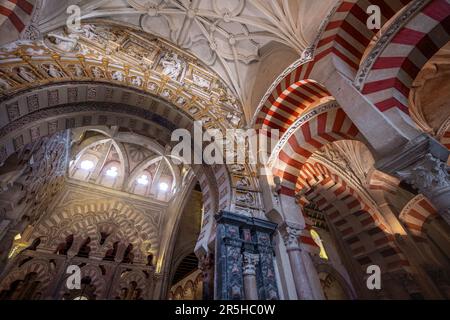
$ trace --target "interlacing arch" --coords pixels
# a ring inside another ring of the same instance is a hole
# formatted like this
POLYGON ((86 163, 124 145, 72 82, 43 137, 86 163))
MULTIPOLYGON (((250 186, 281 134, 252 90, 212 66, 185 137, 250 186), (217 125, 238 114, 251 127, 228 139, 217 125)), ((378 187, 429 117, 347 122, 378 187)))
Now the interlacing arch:
POLYGON ((371 264, 385 265, 384 272, 390 272, 409 266, 408 262, 395 243, 394 235, 390 231, 388 225, 378 211, 341 177, 321 163, 315 162, 304 166, 300 176, 308 177, 308 181, 304 180, 299 184, 303 186, 302 197, 299 202, 302 206, 311 202, 327 215, 326 216, 349 247, 352 255, 363 268, 371 264))
POLYGON ((49 284, 51 279, 52 275, 49 262, 45 259, 33 258, 26 261, 13 271, 8 274, 0 283, 0 293, 4 290, 8 290, 10 286, 14 281, 21 280, 23 281, 27 275, 32 274, 36 274, 36 281, 41 282, 38 288, 38 292, 43 296, 45 291, 49 284))
POLYGON ((117 286, 115 290, 115 294, 117 298, 122 299, 127 299, 132 300, 143 299, 143 297, 147 296, 147 292, 150 288, 148 286, 148 282, 143 272, 139 270, 124 270, 120 276, 121 279, 117 286), (133 290, 135 292, 129 292, 133 290), (125 297, 123 296, 125 293, 125 297), (135 295, 139 294, 139 296, 135 295))
MULTIPOLYGON (((81 267, 80 270, 84 278, 90 279, 90 284, 94 288, 94 292, 92 292, 95 296, 96 300, 102 299, 107 293, 106 290, 107 285, 105 280, 102 274, 102 271, 99 266, 88 264, 81 267)), ((63 297, 65 293, 69 293, 71 291, 66 288, 66 286, 62 286, 62 288, 59 294, 63 297)), ((67 279, 71 274, 66 274, 61 283, 66 283, 67 279)))

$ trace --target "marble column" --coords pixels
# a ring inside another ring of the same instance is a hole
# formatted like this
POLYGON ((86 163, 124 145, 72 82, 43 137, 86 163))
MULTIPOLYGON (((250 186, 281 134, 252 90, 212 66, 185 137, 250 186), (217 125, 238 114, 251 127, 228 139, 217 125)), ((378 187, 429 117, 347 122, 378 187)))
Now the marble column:
POLYGON ((301 234, 301 227, 291 224, 284 223, 280 229, 284 240, 288 255, 292 271, 294 277, 294 281, 297 293, 299 299, 304 300, 310 300, 314 299, 311 287, 309 281, 304 262, 303 261, 302 251, 298 240, 301 234))
POLYGON ((397 152, 377 161, 376 167, 380 170, 398 177, 411 185, 428 198, 437 209, 444 220, 450 225, 450 176, 448 172, 449 168, 446 164, 450 153, 448 149, 446 148, 433 138, 426 134, 422 134, 408 143, 397 152))
POLYGON ((325 298, 320 280, 317 270, 314 264, 313 259, 309 253, 304 250, 302 250, 302 254, 303 260, 310 284, 313 296, 315 300, 325 300, 325 298))
POLYGON ((256 268, 259 261, 258 255, 250 253, 244 253, 243 256, 244 265, 243 266, 243 274, 244 284, 245 300, 258 300, 257 272, 256 268))

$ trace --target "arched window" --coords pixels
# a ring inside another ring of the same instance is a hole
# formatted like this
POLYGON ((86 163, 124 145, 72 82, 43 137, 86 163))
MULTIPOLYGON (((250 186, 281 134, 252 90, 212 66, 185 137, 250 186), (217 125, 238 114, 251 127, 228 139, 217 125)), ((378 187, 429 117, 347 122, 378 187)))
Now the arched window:
POLYGON ((121 167, 120 163, 116 161, 112 161, 108 163, 103 167, 103 168, 99 178, 99 184, 100 184, 106 187, 113 188, 117 187, 117 184, 122 173, 120 169, 121 167))
POLYGON ((134 183, 132 190, 132 192, 136 194, 146 196, 144 195, 149 195, 151 188, 152 182, 152 178, 149 172, 145 170, 141 173, 138 176, 133 183, 134 183))

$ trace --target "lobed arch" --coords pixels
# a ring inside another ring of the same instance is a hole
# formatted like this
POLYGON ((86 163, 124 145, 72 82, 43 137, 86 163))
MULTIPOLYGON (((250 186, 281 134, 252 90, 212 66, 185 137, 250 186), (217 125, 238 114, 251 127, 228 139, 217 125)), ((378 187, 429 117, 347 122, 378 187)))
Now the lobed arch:
MULTIPOLYGON (((137 133, 151 137, 157 137, 165 144, 168 138, 161 138, 162 128, 168 133, 177 126, 173 122, 190 128, 191 121, 186 118, 181 119, 175 110, 158 107, 159 115, 145 109, 145 105, 141 108, 109 102, 90 102, 88 106, 76 104, 57 106, 44 109, 22 116, 0 129, 9 133, 9 137, 17 137, 10 140, 4 134, 2 141, 6 141, 7 147, 3 148, 3 155, 7 156, 20 150, 25 143, 31 140, 31 134, 26 124, 34 125, 40 122, 40 127, 45 129, 40 132, 42 136, 53 134, 55 130, 77 129, 86 130, 95 130, 112 135, 111 130, 104 126, 118 127, 118 125, 127 127, 137 133), (158 122, 165 114, 164 128, 158 122), (90 119, 89 123, 85 122, 86 116, 90 119), (22 137, 19 144, 17 136, 22 137), (54 115, 59 114, 59 118, 54 115)), ((205 199, 209 199, 207 184, 216 184, 218 187, 209 187, 209 190, 217 189, 218 205, 212 206, 206 202, 204 224, 209 230, 214 214, 218 208, 226 209, 231 207, 233 199, 231 193, 236 189, 231 188, 232 179, 230 169, 223 165, 217 165, 206 170, 210 173, 208 179, 201 179, 203 187, 205 199)), ((248 167, 244 166, 233 171, 237 174, 252 177, 248 167)), ((121 139, 127 139, 130 134, 126 132, 118 132, 117 136, 121 139)))
MULTIPOLYGON (((88 278, 91 280, 91 284, 95 289, 94 293, 96 297, 96 300, 100 300, 106 297, 107 291, 107 284, 105 279, 102 274, 102 271, 99 266, 94 265, 90 264, 86 264, 80 268, 83 278, 88 278)), ((71 292, 63 285, 59 293, 59 297, 64 297, 65 294, 71 292)), ((66 283, 68 278, 71 274, 65 274, 62 280, 61 278, 61 283, 66 283)))
POLYGON ((139 270, 127 270, 120 273, 121 280, 113 290, 115 297, 120 297, 121 292, 124 288, 128 290, 131 286, 133 290, 140 290, 141 295, 138 299, 142 299, 147 296, 148 296, 148 292, 151 292, 151 286, 147 286, 151 280, 147 279, 145 274, 139 270))
POLYGON ((23 280, 27 275, 34 272, 37 276, 38 281, 40 281, 39 293, 44 296, 52 275, 51 269, 48 261, 42 259, 34 258, 27 261, 11 272, 2 279, 0 283, 0 291, 7 290, 13 282, 19 280, 23 280))
POLYGON ((46 249, 51 252, 55 252, 59 244, 65 242, 68 236, 74 235, 74 241, 70 250, 76 254, 85 240, 89 237, 91 241, 89 245, 91 249, 90 255, 99 258, 104 258, 107 250, 112 248, 114 242, 119 241, 123 245, 133 244, 133 251, 135 260, 145 264, 148 252, 144 251, 150 248, 151 252, 157 259, 160 244, 159 233, 159 217, 146 214, 121 201, 110 201, 106 199, 102 201, 87 199, 81 202, 76 200, 68 201, 63 208, 56 207, 53 214, 42 217, 40 222, 33 231, 32 239, 38 238, 42 240, 40 247, 46 249), (110 224, 114 232, 108 237, 103 245, 100 244, 100 233, 105 224, 110 224))

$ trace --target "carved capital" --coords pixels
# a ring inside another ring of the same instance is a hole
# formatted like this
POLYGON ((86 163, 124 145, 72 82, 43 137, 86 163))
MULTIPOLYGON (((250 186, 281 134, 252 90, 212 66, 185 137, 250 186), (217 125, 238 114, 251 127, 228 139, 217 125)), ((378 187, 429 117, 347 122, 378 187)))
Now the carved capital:
POLYGON ((291 223, 285 223, 279 227, 287 250, 300 250, 299 238, 302 232, 303 228, 299 225, 291 223))
POLYGON ((446 221, 450 224, 450 177, 448 171, 449 169, 446 163, 450 153, 448 149, 442 145, 432 137, 426 134, 422 134, 398 150, 398 152, 379 161, 376 166, 380 170, 398 177, 410 184, 429 199, 446 221))
POLYGON ((422 160, 417 162, 410 167, 397 172, 397 175, 402 179, 413 186, 425 195, 431 198, 436 191, 445 188, 450 188, 450 176, 447 171, 447 164, 435 157, 431 153, 427 153, 422 160))

